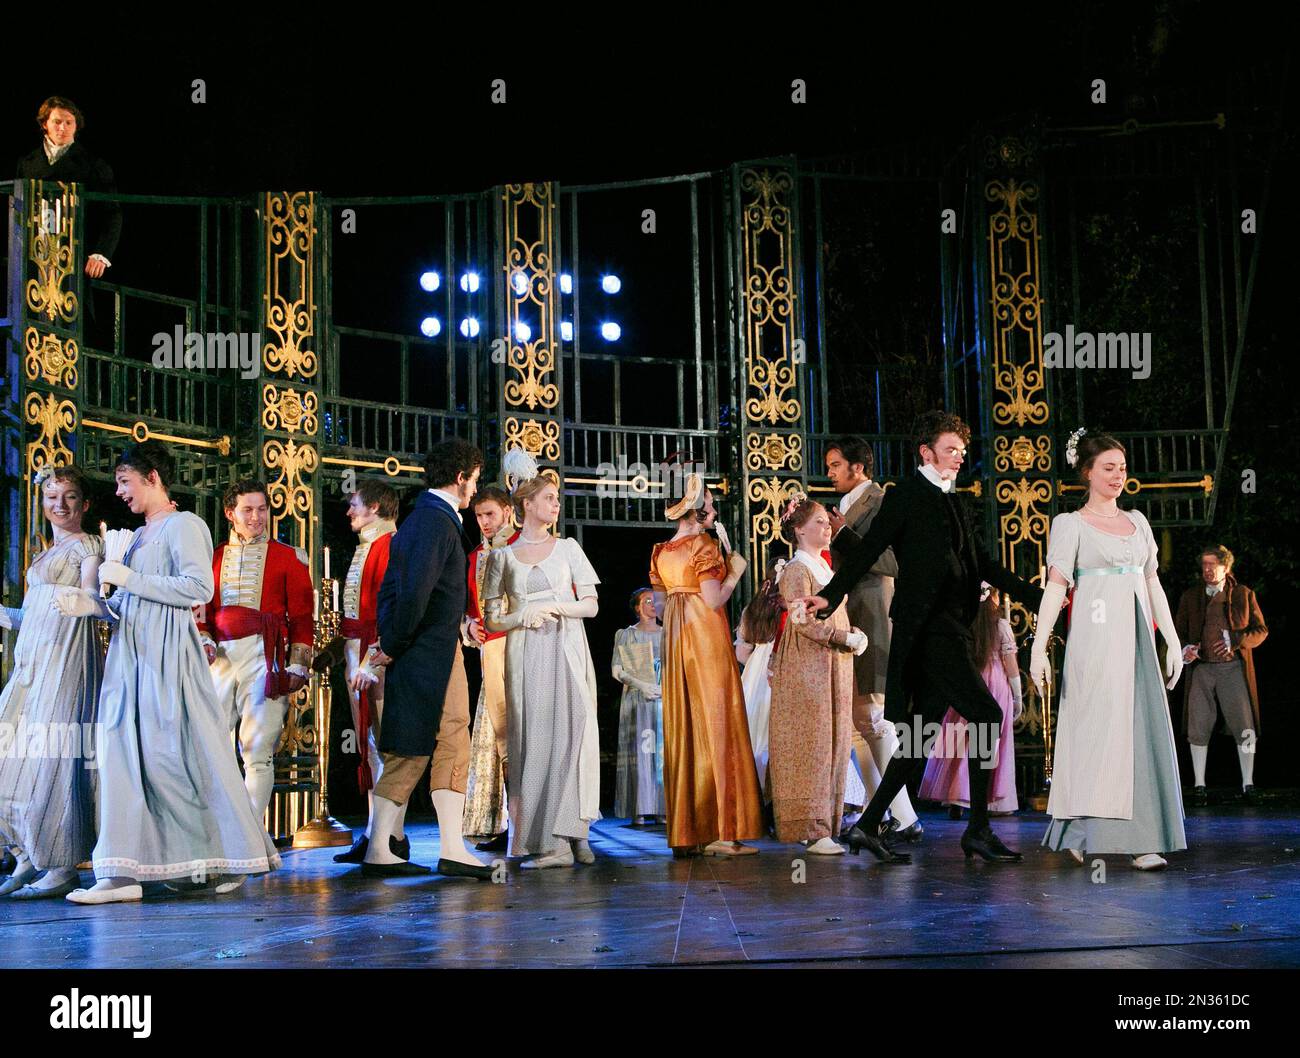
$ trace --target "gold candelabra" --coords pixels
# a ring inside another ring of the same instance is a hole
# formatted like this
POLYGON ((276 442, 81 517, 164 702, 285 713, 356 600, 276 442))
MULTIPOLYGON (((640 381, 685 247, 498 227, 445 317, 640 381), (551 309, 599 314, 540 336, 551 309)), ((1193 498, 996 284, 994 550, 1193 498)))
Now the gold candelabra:
POLYGON ((1041 811, 1046 809, 1053 776, 1054 742, 1054 727, 1052 713, 1052 703, 1054 694, 1057 652, 1064 640, 1054 632, 1049 635, 1047 643, 1048 666, 1044 676, 1044 689, 1039 699, 1042 710, 1042 725, 1041 729, 1044 751, 1044 791, 1028 798, 1030 806, 1036 810, 1041 811))
MULTIPOLYGON (((330 720, 332 699, 331 672, 327 667, 323 672, 313 671, 310 680, 317 751, 318 789, 317 811, 315 817, 295 832, 292 844, 294 848, 311 848, 343 846, 352 844, 352 830, 330 816, 328 801, 328 775, 330 740, 330 720)), ((322 578, 314 628, 314 650, 318 654, 339 635, 341 615, 333 603, 338 581, 332 578, 322 578)))

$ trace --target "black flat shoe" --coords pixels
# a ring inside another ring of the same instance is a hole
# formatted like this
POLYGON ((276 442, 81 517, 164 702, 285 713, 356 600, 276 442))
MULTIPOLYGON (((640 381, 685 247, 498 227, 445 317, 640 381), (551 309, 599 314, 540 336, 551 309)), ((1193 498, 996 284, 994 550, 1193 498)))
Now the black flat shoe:
POLYGON ((1254 785, 1250 785, 1243 788, 1242 795, 1243 802, 1247 805, 1252 806, 1256 806, 1260 804, 1261 799, 1254 785))
POLYGON ((1204 786, 1197 786, 1193 788, 1192 803, 1194 807, 1207 807, 1209 802, 1207 788, 1204 786))
POLYGON ((432 872, 430 867, 404 861, 391 864, 383 863, 373 863, 363 862, 360 866, 360 872, 363 877, 397 877, 428 874, 432 872))
POLYGON ((17 867, 17 858, 6 848, 0 856, 0 876, 11 875, 17 867))
POLYGON ((990 828, 986 827, 978 832, 966 831, 961 838, 961 847, 967 859, 977 854, 986 861, 997 862, 1022 862, 1021 854, 1007 848, 990 828))
POLYGON ((491 881, 495 869, 490 865, 472 865, 445 859, 439 859, 437 866, 437 873, 446 876, 471 878, 483 881, 491 881))
POLYGON ((392 854, 403 860, 409 861, 410 857, 410 844, 409 837, 404 836, 400 841, 390 834, 389 841, 389 846, 392 854))
POLYGON ((485 852, 506 852, 508 847, 508 832, 504 832, 488 840, 478 843, 475 847, 476 851, 485 852))
POLYGON ((948 818, 955 821, 960 820, 963 814, 962 807, 954 804, 949 807, 948 814, 948 818))
POLYGON ((351 847, 348 851, 334 855, 333 861, 337 863, 363 863, 368 847, 369 839, 364 833, 351 847))
POLYGON ((891 847, 900 844, 916 844, 921 842, 924 832, 923 826, 919 819, 908 827, 900 829, 894 829, 882 835, 882 839, 891 847))
POLYGON ((856 826, 849 831, 847 840, 852 854, 857 855, 863 847, 883 863, 911 863, 911 858, 909 854, 896 852, 882 839, 864 832, 856 826))

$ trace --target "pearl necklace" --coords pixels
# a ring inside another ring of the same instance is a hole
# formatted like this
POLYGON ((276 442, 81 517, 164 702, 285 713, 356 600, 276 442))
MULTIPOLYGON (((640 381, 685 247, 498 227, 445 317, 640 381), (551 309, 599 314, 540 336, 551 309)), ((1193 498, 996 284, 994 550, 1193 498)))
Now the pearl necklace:
POLYGON ((1097 511, 1085 504, 1083 510, 1087 511, 1095 516, 1105 518, 1119 518, 1124 512, 1122 511, 1118 511, 1114 514, 1105 514, 1097 511))
POLYGON ((533 545, 543 544, 553 539, 549 534, 545 536, 540 540, 530 539, 525 536, 521 533, 518 542, 533 545))

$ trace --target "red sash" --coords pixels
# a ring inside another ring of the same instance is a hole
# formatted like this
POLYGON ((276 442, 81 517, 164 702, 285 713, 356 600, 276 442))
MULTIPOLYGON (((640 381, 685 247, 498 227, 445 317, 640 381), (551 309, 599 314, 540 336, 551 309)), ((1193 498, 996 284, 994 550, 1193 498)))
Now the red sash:
POLYGON ((267 674, 265 682, 265 692, 268 697, 280 697, 289 692, 290 673, 286 672, 288 624, 286 616, 234 605, 218 607, 210 623, 214 641, 219 642, 238 639, 257 634, 262 636, 266 660, 267 674))

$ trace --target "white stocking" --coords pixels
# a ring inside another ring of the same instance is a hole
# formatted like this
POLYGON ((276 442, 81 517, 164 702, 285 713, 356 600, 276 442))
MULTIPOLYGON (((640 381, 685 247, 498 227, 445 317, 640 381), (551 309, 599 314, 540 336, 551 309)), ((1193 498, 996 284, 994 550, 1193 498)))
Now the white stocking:
POLYGON ((1194 744, 1189 744, 1194 772, 1194 785, 1200 787, 1205 786, 1206 765, 1208 753, 1208 746, 1198 746, 1194 744))
POLYGON ((1237 749, 1242 778, 1243 788, 1253 785, 1253 767, 1255 756, 1254 749, 1257 744, 1257 740, 1249 752, 1240 744, 1237 749))
POLYGON ((432 791, 432 798, 438 820, 440 844, 439 858, 476 866, 483 866, 482 861, 475 857, 465 845, 462 834, 462 825, 465 803, 465 794, 446 789, 432 791))
POLYGON ((376 864, 392 864, 401 862, 392 852, 389 846, 389 839, 393 834, 405 808, 381 795, 375 795, 371 822, 371 838, 366 851, 365 862, 376 864))

